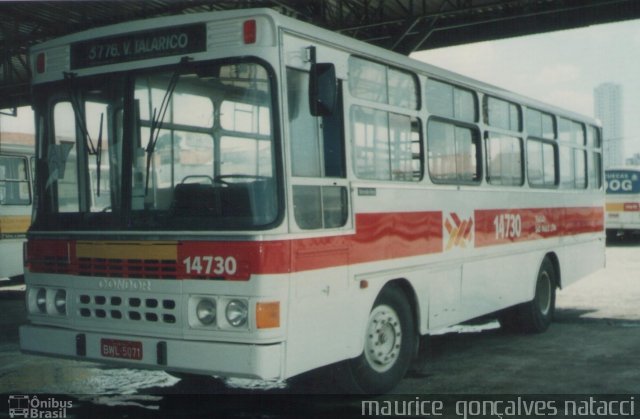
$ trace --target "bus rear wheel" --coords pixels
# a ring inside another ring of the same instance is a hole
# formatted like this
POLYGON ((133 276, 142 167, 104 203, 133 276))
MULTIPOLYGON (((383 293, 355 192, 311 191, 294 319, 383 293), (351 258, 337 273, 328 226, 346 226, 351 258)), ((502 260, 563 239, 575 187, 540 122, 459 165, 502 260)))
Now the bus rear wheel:
POLYGON ((350 392, 364 394, 379 394, 388 392, 403 378, 409 367, 415 350, 416 336, 414 321, 411 308, 406 296, 397 286, 387 286, 381 292, 377 298, 369 315, 365 330, 364 350, 359 357, 343 362, 339 367, 343 387, 350 392))
POLYGON ((499 315, 499 320, 503 329, 513 332, 536 333, 541 333, 547 330, 551 323, 555 312, 556 288, 558 283, 555 270, 553 265, 549 259, 545 259, 540 267, 537 278, 534 298, 530 302, 523 303, 505 310, 499 315))

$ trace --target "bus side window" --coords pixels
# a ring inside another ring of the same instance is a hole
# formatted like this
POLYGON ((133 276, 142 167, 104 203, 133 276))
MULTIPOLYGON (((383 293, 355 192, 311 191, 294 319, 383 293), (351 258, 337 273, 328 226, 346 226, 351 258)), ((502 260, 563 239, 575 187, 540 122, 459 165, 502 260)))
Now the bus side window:
POLYGON ((31 200, 27 170, 27 161, 24 157, 12 156, 0 156, 0 205, 29 205, 31 200))
POLYGON ((427 132, 429 172, 433 181, 437 183, 448 183, 452 184, 463 183, 480 183, 481 174, 479 135, 476 130, 465 126, 460 126, 456 124, 433 119, 428 122, 427 132))
POLYGON ((600 189, 602 185, 602 156, 600 148, 601 147, 600 134, 599 130, 594 126, 587 126, 586 136, 587 146, 591 149, 589 152, 590 156, 587 169, 588 175, 588 184, 591 189, 600 189))
POLYGON ((567 189, 585 189, 587 186, 587 155, 584 149, 586 141, 585 131, 582 124, 563 118, 558 118, 558 140, 560 144, 560 186, 567 189))
POLYGON ((554 144, 533 138, 527 139, 527 172, 530 185, 534 187, 554 187, 557 183, 558 176, 557 171, 555 153, 556 148, 554 144))
POLYGON ((422 155, 419 120, 407 115, 389 112, 372 108, 355 105, 351 107, 350 118, 354 150, 355 171, 357 176, 362 179, 404 181, 419 181, 422 176, 422 155))
POLYGON ((488 132, 485 139, 485 145, 487 156, 487 182, 492 185, 513 186, 520 186, 524 183, 523 156, 523 151, 522 140, 518 137, 498 133, 488 132))

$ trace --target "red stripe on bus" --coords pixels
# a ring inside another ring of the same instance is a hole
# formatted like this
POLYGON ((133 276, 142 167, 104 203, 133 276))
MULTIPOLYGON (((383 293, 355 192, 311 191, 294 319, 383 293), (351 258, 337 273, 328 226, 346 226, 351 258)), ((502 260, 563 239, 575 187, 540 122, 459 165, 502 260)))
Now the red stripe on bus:
POLYGON ((442 252, 442 217, 440 212, 428 212, 387 213, 361 214, 356 215, 356 234, 276 241, 236 242, 181 242, 178 246, 178 278, 189 278, 194 276, 184 261, 190 257, 200 257, 199 268, 203 271, 210 270, 224 271, 227 258, 234 258, 236 268, 232 274, 228 272, 218 275, 227 279, 246 280, 250 274, 276 274, 306 271, 368 262, 442 252), (209 265, 210 257, 214 257, 213 266, 202 266, 204 261, 209 265))
MULTIPOLYGON (((280 274, 335 267, 443 252, 443 231, 445 227, 442 211, 358 214, 355 218, 355 234, 285 240, 261 241, 176 241, 176 260, 155 261, 151 255, 143 260, 99 259, 100 266, 88 270, 86 260, 76 258, 76 242, 65 240, 29 240, 27 265, 32 272, 47 272, 91 276, 118 276, 117 272, 133 272, 132 277, 157 278, 247 280, 254 274, 280 274), (131 269, 117 264, 135 264, 131 269)), ((473 219, 459 222, 454 240, 464 240, 475 237, 475 248, 508 243, 604 231, 604 211, 602 207, 579 207, 574 208, 547 208, 475 210, 473 219)))
POLYGON ((604 209, 600 207, 577 207, 573 208, 547 208, 475 210, 476 230, 475 246, 480 247, 532 240, 581 234, 586 233, 601 232, 604 228, 604 209))

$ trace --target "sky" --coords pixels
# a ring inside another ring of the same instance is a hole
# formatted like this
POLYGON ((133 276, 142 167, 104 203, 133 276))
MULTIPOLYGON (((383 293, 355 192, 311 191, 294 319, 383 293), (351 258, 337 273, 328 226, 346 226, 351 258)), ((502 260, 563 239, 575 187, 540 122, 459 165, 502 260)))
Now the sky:
POLYGON ((625 156, 629 157, 635 153, 640 153, 640 20, 622 22, 487 42, 482 42, 453 47, 436 49, 414 53, 412 57, 449 70, 589 116, 593 116, 593 89, 601 83, 612 82, 622 85, 623 97, 625 156))

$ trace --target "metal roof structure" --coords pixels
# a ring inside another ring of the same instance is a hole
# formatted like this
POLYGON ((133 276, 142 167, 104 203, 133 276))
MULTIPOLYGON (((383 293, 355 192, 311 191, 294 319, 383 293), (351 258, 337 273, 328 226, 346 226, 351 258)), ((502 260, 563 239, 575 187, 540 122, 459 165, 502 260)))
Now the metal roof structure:
POLYGON ((132 20, 177 14, 255 7, 268 7, 286 15, 405 54, 424 49, 566 29, 601 23, 640 18, 640 1, 634 0, 364 0, 193 0, 189 1, 161 0, 61 1, 25 1, 5 2, 0 0, 0 109, 30 104, 29 90, 30 72, 28 49, 31 45, 56 37, 90 28, 132 20))

